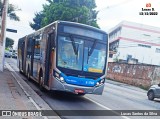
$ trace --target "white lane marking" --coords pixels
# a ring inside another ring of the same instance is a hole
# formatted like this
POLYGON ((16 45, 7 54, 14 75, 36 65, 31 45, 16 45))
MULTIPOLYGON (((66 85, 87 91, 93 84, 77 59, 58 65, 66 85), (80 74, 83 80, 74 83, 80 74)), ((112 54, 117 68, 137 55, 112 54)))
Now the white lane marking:
MULTIPOLYGON (((103 108, 107 110, 112 110, 112 109, 109 108, 95 101, 94 100, 87 97, 83 97, 89 100, 103 108)), ((129 119, 131 118, 124 116, 120 116, 125 119, 129 119)), ((113 110, 113 113, 118 114, 117 112, 113 110)))
MULTIPOLYGON (((17 75, 18 78, 21 78, 11 67, 8 63, 6 63, 6 67, 11 71, 13 71, 11 72, 11 73, 14 78, 24 92, 29 99, 32 103, 37 109, 37 110, 41 110, 41 109, 32 98, 27 92, 24 88, 20 82, 20 81, 17 80, 16 76, 12 73, 13 72, 17 75)), ((45 116, 43 116, 44 119, 49 119, 45 116)))
MULTIPOLYGON (((26 96, 30 99, 30 100, 34 105, 37 108, 37 110, 41 110, 41 109, 33 99, 27 92, 24 88, 20 82, 20 81, 17 80, 16 76, 21 79, 21 78, 8 63, 5 64, 7 68, 11 71, 13 71, 11 72, 12 75, 21 88, 24 92, 26 96), (14 72, 14 74, 12 72, 14 72), (17 75, 15 76, 15 75, 17 75)), ((60 116, 53 116, 51 118, 55 118, 55 119, 61 119, 61 117, 60 116)), ((43 116, 44 119, 50 119, 50 118, 48 118, 47 116, 43 116)))

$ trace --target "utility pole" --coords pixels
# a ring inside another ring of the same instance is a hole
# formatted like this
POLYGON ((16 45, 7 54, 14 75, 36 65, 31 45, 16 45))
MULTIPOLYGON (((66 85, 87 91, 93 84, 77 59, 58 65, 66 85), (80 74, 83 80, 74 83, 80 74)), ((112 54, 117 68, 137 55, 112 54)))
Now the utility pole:
POLYGON ((4 69, 4 53, 5 49, 6 35, 6 21, 8 9, 8 0, 3 0, 3 5, 2 16, 1 27, 0 42, 0 71, 4 72, 3 71, 4 69))

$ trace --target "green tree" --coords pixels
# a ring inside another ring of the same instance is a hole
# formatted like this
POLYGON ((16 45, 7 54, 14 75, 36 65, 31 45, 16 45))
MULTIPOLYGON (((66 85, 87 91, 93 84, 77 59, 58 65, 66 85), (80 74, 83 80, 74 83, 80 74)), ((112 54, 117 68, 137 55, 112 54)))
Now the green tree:
MULTIPOLYGON (((15 11, 21 10, 19 8, 12 4, 9 4, 8 7, 8 15, 11 20, 20 21, 20 18, 16 15, 15 11)), ((3 5, 2 0, 0 0, 0 18, 2 15, 3 5)))
POLYGON ((42 12, 38 12, 40 13, 35 13, 35 18, 33 18, 33 22, 35 23, 30 23, 30 26, 35 30, 37 30, 41 28, 42 27, 44 27, 40 24, 42 24, 42 19, 43 21, 44 16, 42 12))
POLYGON ((14 40, 10 38, 9 39, 7 36, 6 41, 5 47, 8 48, 13 48, 14 40))
POLYGON ((33 23, 30 23, 30 26, 35 30, 37 30, 57 20, 62 20, 66 21, 77 22, 90 25, 95 27, 99 27, 97 23, 97 18, 96 20, 97 14, 98 13, 95 9, 96 7, 95 0, 46 0, 50 3, 48 4, 44 4, 43 6, 43 10, 40 12, 36 13, 34 19, 33 18, 33 23))

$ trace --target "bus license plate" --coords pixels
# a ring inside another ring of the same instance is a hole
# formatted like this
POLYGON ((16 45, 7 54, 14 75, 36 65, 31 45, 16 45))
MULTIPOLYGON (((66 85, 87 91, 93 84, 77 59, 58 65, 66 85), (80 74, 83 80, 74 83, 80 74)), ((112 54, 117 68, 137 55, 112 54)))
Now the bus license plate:
POLYGON ((80 89, 75 89, 75 93, 84 93, 84 90, 80 89))

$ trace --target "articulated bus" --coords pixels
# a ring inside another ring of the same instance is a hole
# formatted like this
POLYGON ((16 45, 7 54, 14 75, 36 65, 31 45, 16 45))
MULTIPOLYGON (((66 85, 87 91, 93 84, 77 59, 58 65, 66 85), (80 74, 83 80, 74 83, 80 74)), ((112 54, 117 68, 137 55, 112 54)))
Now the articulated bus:
POLYGON ((26 75, 28 79, 32 79, 36 81, 39 85, 40 89, 52 90, 69 92, 80 95, 91 94, 96 94, 101 95, 103 91, 105 81, 107 65, 108 47, 108 35, 103 31, 97 28, 82 24, 64 21, 56 21, 41 29, 31 34, 25 36, 19 39, 18 44, 18 65, 20 72, 26 75))

